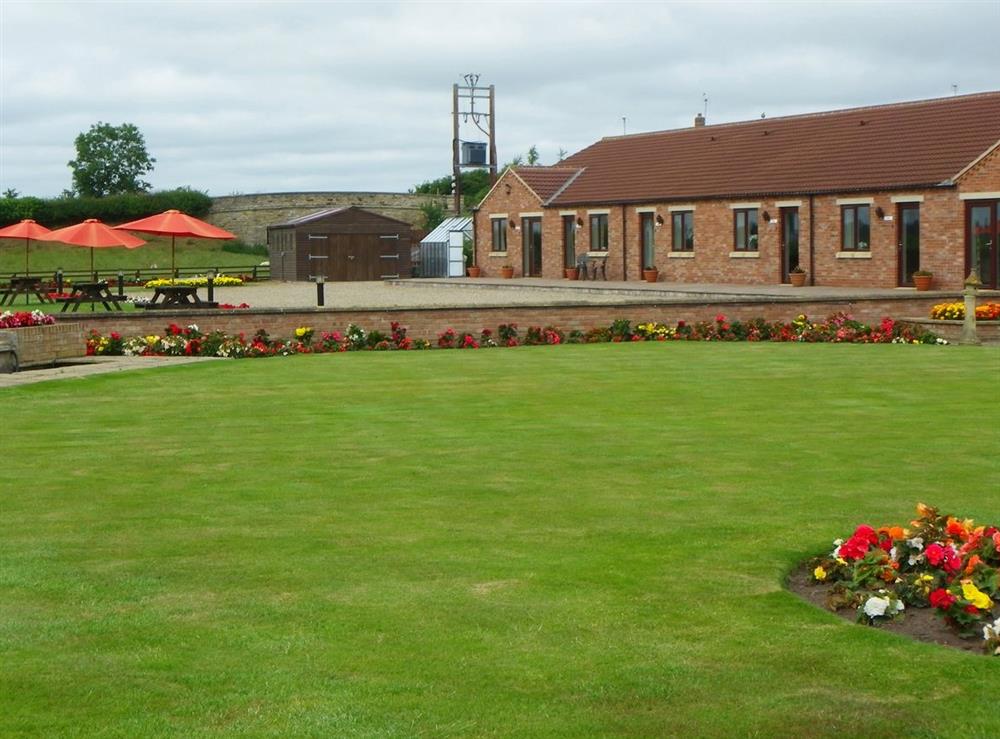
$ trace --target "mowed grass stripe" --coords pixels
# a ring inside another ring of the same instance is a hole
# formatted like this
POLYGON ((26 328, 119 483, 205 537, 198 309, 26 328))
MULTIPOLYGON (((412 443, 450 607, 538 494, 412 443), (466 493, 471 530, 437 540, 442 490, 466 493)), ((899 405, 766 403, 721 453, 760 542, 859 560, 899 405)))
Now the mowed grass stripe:
POLYGON ((8 483, 3 492, 0 731, 54 734, 320 734, 344 736, 506 736, 808 734, 987 734, 994 724, 1000 664, 856 627, 812 608, 781 590, 783 573, 858 523, 906 522, 918 500, 984 520, 1000 514, 996 393, 1000 354, 995 348, 647 343, 467 352, 371 353, 218 363, 30 386, 2 391, 8 483), (968 431, 957 418, 964 408, 977 414, 968 431))

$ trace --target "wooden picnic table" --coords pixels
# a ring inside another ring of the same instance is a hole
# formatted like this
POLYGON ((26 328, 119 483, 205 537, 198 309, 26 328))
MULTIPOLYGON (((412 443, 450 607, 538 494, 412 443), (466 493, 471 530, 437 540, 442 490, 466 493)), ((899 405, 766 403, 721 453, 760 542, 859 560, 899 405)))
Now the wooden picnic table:
POLYGON ((64 303, 61 312, 66 312, 72 304, 72 312, 77 312, 82 303, 90 303, 92 307, 98 303, 102 304, 107 311, 123 311, 120 303, 127 298, 123 295, 115 295, 110 292, 107 281, 86 283, 75 283, 71 293, 68 297, 56 298, 57 301, 64 303))
POLYGON ((8 304, 13 306, 16 298, 19 295, 29 296, 33 294, 38 298, 41 303, 48 303, 53 302, 48 296, 42 285, 42 278, 34 277, 11 277, 8 285, 0 294, 0 305, 4 305, 8 304))
POLYGON ((163 286, 154 288, 154 294, 152 300, 143 306, 147 309, 182 308, 218 308, 218 303, 214 301, 203 301, 198 294, 197 287, 191 286, 171 285, 173 286, 163 286))

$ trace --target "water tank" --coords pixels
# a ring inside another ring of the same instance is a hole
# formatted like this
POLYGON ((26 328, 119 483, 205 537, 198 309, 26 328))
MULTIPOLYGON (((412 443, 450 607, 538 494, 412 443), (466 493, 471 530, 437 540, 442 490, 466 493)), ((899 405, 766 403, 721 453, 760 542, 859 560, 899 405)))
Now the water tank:
POLYGON ((463 141, 461 145, 461 163, 465 165, 481 165, 485 166, 487 163, 487 144, 484 142, 473 142, 463 141))

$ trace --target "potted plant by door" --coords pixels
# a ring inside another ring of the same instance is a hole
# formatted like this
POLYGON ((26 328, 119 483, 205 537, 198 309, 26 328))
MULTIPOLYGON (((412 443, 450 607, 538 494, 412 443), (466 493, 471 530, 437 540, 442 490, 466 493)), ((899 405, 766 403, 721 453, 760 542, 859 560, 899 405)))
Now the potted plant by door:
POLYGON ((513 277, 514 269, 512 265, 507 264, 501 267, 501 277, 505 279, 510 279, 513 277))
POLYGON ((476 278, 480 277, 481 273, 481 268, 477 265, 472 265, 467 268, 468 277, 472 278, 476 278))
POLYGON ((926 291, 930 289, 933 277, 933 273, 926 270, 917 270, 912 275, 914 285, 917 291, 926 291))
POLYGON ((657 282, 658 278, 658 268, 653 267, 651 268, 644 268, 642 272, 644 280, 649 283, 653 283, 657 282))
POLYGON ((564 271, 566 279, 571 280, 579 280, 579 268, 575 267, 567 267, 564 271))
POLYGON ((806 277, 806 272, 801 266, 797 266, 789 271, 789 279, 792 286, 797 287, 801 287, 805 285, 806 277))

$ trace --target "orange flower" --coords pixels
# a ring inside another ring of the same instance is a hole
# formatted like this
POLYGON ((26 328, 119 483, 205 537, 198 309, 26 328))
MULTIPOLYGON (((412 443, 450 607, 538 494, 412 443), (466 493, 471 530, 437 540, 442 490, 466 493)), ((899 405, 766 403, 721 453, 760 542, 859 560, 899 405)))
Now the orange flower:
POLYGON ((906 538, 906 530, 901 526, 883 526, 877 531, 881 534, 884 534, 894 541, 898 541, 906 538))
POLYGON ((966 533, 964 526, 953 517, 949 517, 947 521, 946 530, 949 535, 961 537, 963 538, 966 533))
POLYGON ((980 564, 982 561, 979 555, 977 554, 969 558, 968 562, 964 571, 965 574, 971 574, 976 565, 980 564))

